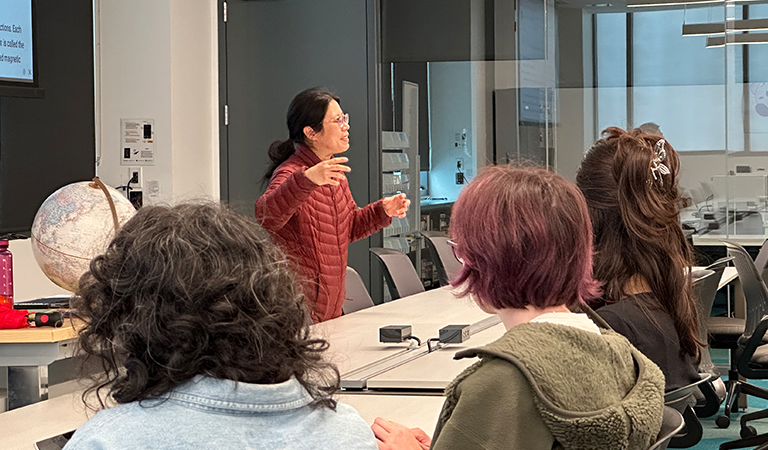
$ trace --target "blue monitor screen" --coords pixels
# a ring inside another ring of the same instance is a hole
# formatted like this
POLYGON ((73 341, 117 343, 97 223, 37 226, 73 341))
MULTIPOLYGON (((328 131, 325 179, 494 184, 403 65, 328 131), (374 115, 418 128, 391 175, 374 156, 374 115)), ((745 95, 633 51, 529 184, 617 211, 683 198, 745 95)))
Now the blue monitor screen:
POLYGON ((34 83, 32 16, 32 0, 0 0, 0 81, 24 83, 34 83))

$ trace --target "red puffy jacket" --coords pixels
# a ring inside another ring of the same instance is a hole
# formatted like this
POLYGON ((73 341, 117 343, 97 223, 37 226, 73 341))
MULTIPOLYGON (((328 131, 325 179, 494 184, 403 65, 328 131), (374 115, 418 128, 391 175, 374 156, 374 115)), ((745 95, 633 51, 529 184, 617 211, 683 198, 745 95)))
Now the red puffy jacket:
POLYGON ((324 321, 340 316, 345 298, 345 279, 349 243, 366 237, 390 224, 392 219, 386 214, 381 199, 360 209, 354 201, 345 178, 337 186, 326 185, 317 186, 303 172, 321 161, 316 154, 305 145, 298 145, 295 153, 277 168, 273 174, 266 192, 255 203, 255 215, 297 266, 301 278, 300 282, 314 322, 324 321))

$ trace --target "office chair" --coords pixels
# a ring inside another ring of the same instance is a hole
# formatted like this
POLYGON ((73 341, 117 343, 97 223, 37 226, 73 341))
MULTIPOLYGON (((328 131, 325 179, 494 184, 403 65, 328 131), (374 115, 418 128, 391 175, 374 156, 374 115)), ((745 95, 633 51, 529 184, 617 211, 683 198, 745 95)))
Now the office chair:
POLYGON ((765 280, 766 274, 765 269, 768 262, 768 238, 762 245, 760 250, 754 261, 756 267, 758 271, 765 280))
MULTIPOLYGON (((763 379, 768 378, 768 349, 763 344, 763 339, 768 329, 768 316, 764 316, 760 321, 750 336, 743 343, 743 348, 739 360, 739 373, 743 376, 754 379, 763 379)), ((740 417, 741 424, 740 439, 720 444, 720 450, 726 450, 758 446, 754 450, 768 450, 768 433, 757 435, 754 427, 748 425, 748 421, 753 420, 768 418, 768 409, 745 414, 740 417)), ((742 383, 742 391, 750 395, 754 395, 766 399, 768 398, 768 390, 744 383, 742 383)))
POLYGON ((425 239, 431 258, 437 269, 438 273, 439 282, 441 286, 448 285, 450 280, 461 270, 462 266, 454 256, 453 251, 448 243, 448 237, 446 233, 433 231, 425 231, 420 233, 425 239))
MULTIPOLYGON (((725 257, 716 261, 705 269, 714 270, 716 274, 712 279, 707 281, 701 288, 702 295, 701 300, 702 313, 706 324, 705 328, 708 334, 709 347, 714 348, 734 349, 737 348, 737 342, 744 329, 745 323, 744 319, 728 317, 714 317, 710 316, 720 279, 728 263, 733 260, 733 257, 725 257)), ((735 363, 732 366, 735 372, 735 363)))
POLYGON ((404 253, 391 249, 373 247, 368 250, 382 263, 384 270, 384 277, 390 293, 393 300, 397 299, 425 291, 424 287, 409 257, 404 253))
POLYGON ((669 442, 669 448, 686 448, 694 446, 701 440, 703 433, 703 428, 698 418, 691 405, 694 401, 694 394, 698 387, 711 380, 711 374, 701 374, 702 378, 698 381, 671 391, 667 392, 664 397, 666 406, 670 407, 681 413, 685 424, 684 428, 674 435, 669 442))
POLYGON ((345 301, 342 306, 342 310, 345 315, 373 306, 375 306, 359 274, 352 268, 347 265, 346 272, 346 281, 345 285, 346 289, 345 297, 345 301))
MULTIPOLYGON (((727 389, 719 373, 711 359, 709 347, 734 349, 737 345, 737 340, 744 328, 744 320, 727 317, 711 317, 711 311, 725 267, 734 258, 726 257, 718 260, 702 271, 696 271, 692 272, 694 296, 698 298, 701 311, 699 323, 699 340, 706 345, 701 351, 701 359, 698 372, 711 374, 712 378, 699 386, 701 396, 694 410, 698 417, 709 417, 716 414, 725 398, 727 389), (709 334, 715 341, 719 337, 719 346, 707 344, 709 334)), ((733 379, 737 379, 737 372, 734 358, 730 373, 733 379)))
POLYGON ((685 422, 680 412, 668 406, 665 406, 663 412, 663 417, 662 426, 656 441, 648 450, 666 450, 672 438, 685 427, 685 422))
MULTIPOLYGON (((732 242, 724 241, 729 252, 734 258, 734 262, 744 291, 746 302, 746 319, 744 331, 738 341, 738 346, 735 351, 738 374, 748 379, 768 379, 768 347, 763 347, 763 338, 768 327, 768 318, 762 319, 768 310, 768 291, 752 259, 743 247, 732 242)), ((726 428, 730 422, 730 414, 740 393, 768 399, 768 389, 761 388, 736 379, 729 379, 728 394, 726 400, 725 414, 716 419, 717 426, 726 428)), ((743 439, 721 445, 720 449, 730 449, 758 445, 768 442, 768 434, 754 437, 755 429, 746 423, 750 420, 768 417, 768 410, 741 415, 741 435, 743 439)))

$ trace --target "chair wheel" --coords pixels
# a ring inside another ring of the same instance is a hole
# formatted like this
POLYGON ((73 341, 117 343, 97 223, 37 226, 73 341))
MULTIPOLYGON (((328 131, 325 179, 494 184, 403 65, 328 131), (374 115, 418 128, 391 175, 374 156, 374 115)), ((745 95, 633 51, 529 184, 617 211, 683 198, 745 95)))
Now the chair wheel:
POLYGON ((716 425, 720 428, 728 428, 730 424, 730 419, 727 415, 722 415, 717 417, 715 421, 716 425))
POLYGON ((747 425, 743 426, 742 427, 740 433, 741 438, 745 439, 757 435, 757 432, 755 428, 751 426, 747 425))

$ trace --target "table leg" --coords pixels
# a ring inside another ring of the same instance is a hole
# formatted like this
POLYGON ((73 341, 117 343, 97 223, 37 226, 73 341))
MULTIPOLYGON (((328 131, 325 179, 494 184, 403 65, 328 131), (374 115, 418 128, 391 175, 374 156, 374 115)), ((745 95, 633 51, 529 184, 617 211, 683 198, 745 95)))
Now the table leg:
POLYGON ((20 366, 8 367, 8 409, 10 410, 48 399, 48 365, 43 366, 20 366))

